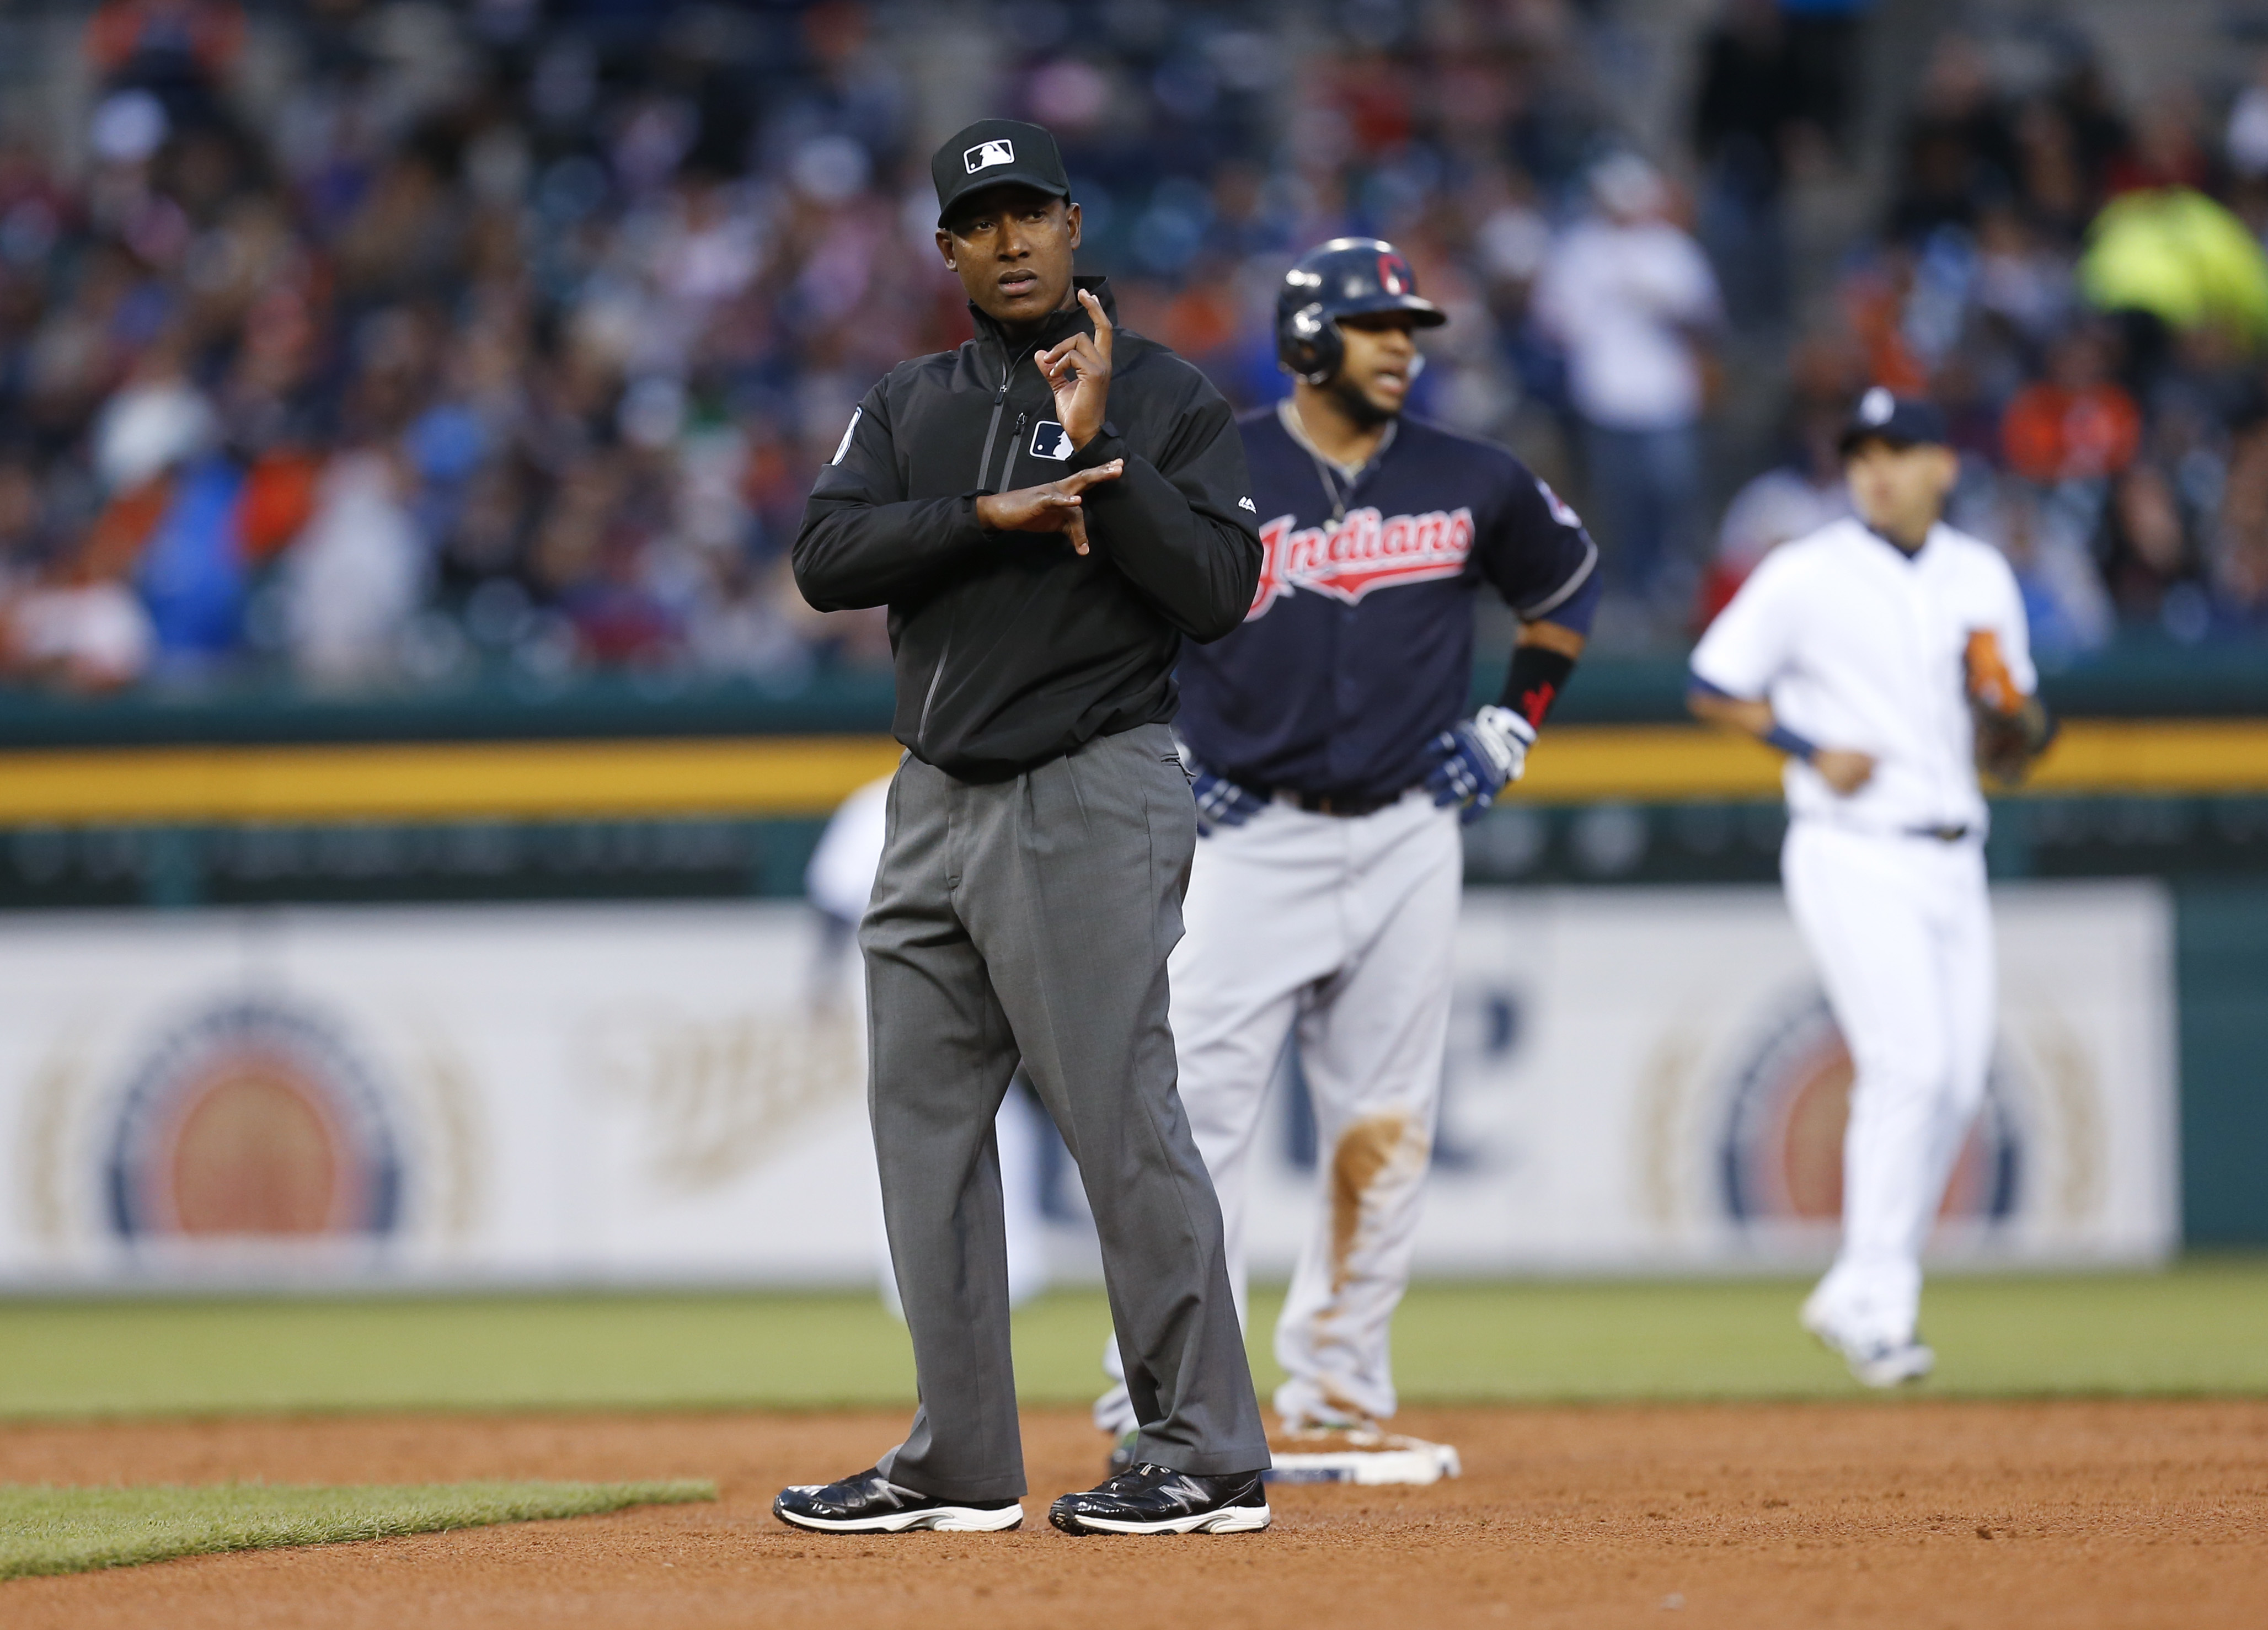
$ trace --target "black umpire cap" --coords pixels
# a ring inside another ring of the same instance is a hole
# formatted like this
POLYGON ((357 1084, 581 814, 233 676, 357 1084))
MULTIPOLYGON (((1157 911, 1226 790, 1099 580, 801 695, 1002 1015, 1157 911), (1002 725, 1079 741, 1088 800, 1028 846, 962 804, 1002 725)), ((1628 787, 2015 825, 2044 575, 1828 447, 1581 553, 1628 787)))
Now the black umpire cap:
POLYGON ((1949 424, 1941 409, 1927 400, 1898 397, 1884 387, 1875 386, 1862 395, 1839 439, 1839 452, 1845 457, 1865 441, 1880 441, 1897 449, 1926 445, 1946 446, 1950 444, 1949 424))
POLYGON ((1063 198, 1070 197, 1070 184, 1054 137, 1043 126, 1003 119, 989 119, 972 123, 947 140, 932 157, 932 170, 939 205, 939 227, 946 226, 958 203, 975 193, 1004 184, 1023 185, 1063 198))

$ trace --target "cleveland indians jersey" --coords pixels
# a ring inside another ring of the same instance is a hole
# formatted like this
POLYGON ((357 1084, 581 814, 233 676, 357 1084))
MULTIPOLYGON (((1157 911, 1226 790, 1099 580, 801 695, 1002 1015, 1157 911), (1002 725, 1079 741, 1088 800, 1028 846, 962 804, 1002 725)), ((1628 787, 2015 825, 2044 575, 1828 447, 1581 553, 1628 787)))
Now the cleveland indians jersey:
POLYGON ((1525 621, 1545 616, 1576 594, 1596 568, 1597 552, 1576 514, 1508 451, 1403 416, 1379 451, 1351 479, 1292 431, 1290 401, 1240 418, 1265 553, 1256 594, 1243 624, 1212 645, 1185 645, 1179 669, 1182 701, 1175 727, 1204 765, 1255 789, 1283 788, 1352 800, 1387 800, 1418 782, 1429 768, 1428 743, 1465 714, 1472 676, 1473 594, 1486 580, 1525 621))

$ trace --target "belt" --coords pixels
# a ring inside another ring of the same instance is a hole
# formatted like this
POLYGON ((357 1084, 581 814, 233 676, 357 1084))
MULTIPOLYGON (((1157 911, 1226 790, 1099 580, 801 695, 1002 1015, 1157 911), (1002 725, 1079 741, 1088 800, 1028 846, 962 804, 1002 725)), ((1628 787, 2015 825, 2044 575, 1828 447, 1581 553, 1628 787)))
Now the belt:
POLYGON ((1904 836, 1932 839, 1947 844, 1958 843, 1970 836, 1971 829, 1964 824, 1937 824, 1918 826, 1904 829, 1904 836))
POLYGON ((1257 799, 1292 805, 1306 812, 1342 818, 1356 818, 1373 814, 1399 801, 1403 794, 1399 792, 1383 798, 1344 797, 1315 793, 1288 787, 1262 787, 1237 782, 1241 788, 1257 799))

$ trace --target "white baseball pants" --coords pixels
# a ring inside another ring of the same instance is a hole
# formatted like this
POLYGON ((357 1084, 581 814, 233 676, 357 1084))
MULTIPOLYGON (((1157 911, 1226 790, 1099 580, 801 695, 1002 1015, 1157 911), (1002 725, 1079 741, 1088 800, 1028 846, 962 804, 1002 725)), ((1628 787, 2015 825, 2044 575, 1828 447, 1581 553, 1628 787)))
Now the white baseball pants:
POLYGON ((1921 1287, 1920 1252, 1934 1221, 1955 1161, 1983 1098, 1994 1038, 1997 973, 1982 845, 1911 836, 1879 836, 1800 818, 1791 824, 1781 862, 1789 905, 1816 964, 1856 1067, 1845 1143, 1844 1235, 1838 1256, 1806 1308, 1846 1339, 1900 1344, 1913 1339, 1921 1287))
MULTIPOLYGON (((1453 940, 1462 880, 1457 816, 1416 791, 1369 816, 1336 817, 1277 802, 1240 827, 1221 827, 1199 841, 1185 907, 1186 935, 1170 960, 1170 1009, 1184 1107, 1221 1202, 1229 1268, 1241 1316, 1247 1305, 1244 1228, 1249 1167, 1266 1088, 1294 1030, 1317 1121, 1320 1203, 1276 1331, 1276 1354, 1290 1378, 1275 1392, 1275 1409, 1290 1424, 1388 1418, 1397 1407, 1389 1360, 1389 1320, 1404 1291, 1434 1132, 1451 999, 1453 940)), ((1137 1424, 1120 1385, 1096 1404, 1096 1424, 1116 1435, 1137 1424)), ((1105 1368, 1117 1377, 1116 1343, 1106 1345, 1105 1368)))

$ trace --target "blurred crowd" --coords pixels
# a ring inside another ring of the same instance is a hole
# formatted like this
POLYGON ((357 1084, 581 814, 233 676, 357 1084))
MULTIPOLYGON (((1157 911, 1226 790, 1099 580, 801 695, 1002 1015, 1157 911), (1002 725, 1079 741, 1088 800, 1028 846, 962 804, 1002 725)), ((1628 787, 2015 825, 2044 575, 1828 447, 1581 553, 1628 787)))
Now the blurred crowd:
POLYGON ((272 676, 357 692, 497 677, 538 689, 611 670, 657 686, 726 675, 789 691, 826 668, 887 660, 879 615, 810 613, 784 568, 807 485, 867 384, 898 359, 959 343, 968 318, 932 247, 928 146, 969 117, 1012 112, 1056 130, 1086 215, 1086 264, 1113 276, 1124 320, 1195 358, 1241 405, 1281 393, 1267 315, 1280 271, 1302 247, 1345 230, 1394 237, 1454 317, 1419 384, 1418 410, 1512 444, 1582 498, 1610 562, 1609 639, 1676 641, 1774 544, 1837 509, 1832 427, 1867 382, 1933 392, 1953 409, 1971 467, 1960 515, 2017 559, 2049 647, 2080 653, 2139 621, 2191 640, 2268 616, 2268 407, 2257 347, 2268 336, 2268 80, 2234 99, 2120 108, 2082 41, 2014 77, 1977 41, 1940 42, 1901 142, 1890 210, 1807 312, 1787 211, 1806 181, 1852 173, 1863 0, 1730 0, 1690 64, 1690 117, 1654 152, 1625 118, 1629 49, 1603 0, 1352 0, 1347 4, 664 4, 618 0, 107 1, 40 37, 72 60, 17 65, 0 123, 0 665, 21 680, 90 690, 272 676), (1727 462, 1723 403, 1766 391, 1777 435, 1727 462), (1759 336, 1792 362, 1742 374, 1759 336))
MULTIPOLYGON (((1737 492, 1726 512, 1697 611, 1705 619, 1768 548, 1844 506, 1832 441, 1854 389, 1871 381, 1934 397, 1949 410, 1965 466, 1951 519, 2002 547, 2018 569, 2039 646, 2053 660, 2077 658, 2137 629, 2183 644, 2268 631, 2268 76, 2217 102, 2184 83, 2130 107, 2113 92, 2098 42, 2041 11, 2015 29, 1936 40, 1897 143, 1887 215, 1839 269, 1830 313, 1799 335, 1790 362, 1780 462, 1737 492)), ((1713 218, 1729 286, 1771 288, 1778 275, 1785 174, 1828 135, 1802 113, 1806 63, 1769 1, 1732 5, 1712 38, 1700 121, 1705 237, 1713 218)))

